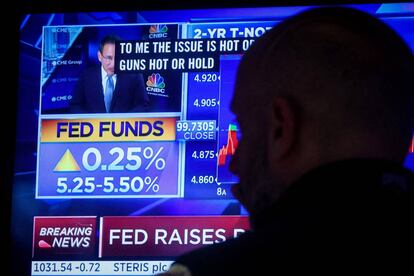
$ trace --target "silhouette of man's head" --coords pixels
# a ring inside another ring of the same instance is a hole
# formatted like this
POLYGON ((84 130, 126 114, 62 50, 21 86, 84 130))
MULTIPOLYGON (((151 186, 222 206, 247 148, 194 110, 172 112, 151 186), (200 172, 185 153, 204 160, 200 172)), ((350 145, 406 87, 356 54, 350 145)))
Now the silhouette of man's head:
POLYGON ((232 170, 240 177, 240 185, 234 185, 233 192, 245 206, 254 220, 255 215, 278 199, 288 186, 308 171, 320 165, 333 161, 354 158, 381 158, 402 163, 407 152, 413 131, 414 105, 414 60, 411 50, 399 36, 383 22, 368 14, 349 8, 328 7, 305 11, 277 25, 255 41, 243 57, 239 67, 232 107, 239 123, 242 137, 231 165, 232 170))

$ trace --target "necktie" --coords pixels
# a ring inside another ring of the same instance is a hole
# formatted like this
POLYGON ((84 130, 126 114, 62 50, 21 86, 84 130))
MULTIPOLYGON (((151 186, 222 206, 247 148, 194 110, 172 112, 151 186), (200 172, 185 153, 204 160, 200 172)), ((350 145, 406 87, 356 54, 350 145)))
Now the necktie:
POLYGON ((108 75, 106 85, 104 96, 106 111, 109 112, 114 89, 114 85, 112 77, 112 75, 108 75))

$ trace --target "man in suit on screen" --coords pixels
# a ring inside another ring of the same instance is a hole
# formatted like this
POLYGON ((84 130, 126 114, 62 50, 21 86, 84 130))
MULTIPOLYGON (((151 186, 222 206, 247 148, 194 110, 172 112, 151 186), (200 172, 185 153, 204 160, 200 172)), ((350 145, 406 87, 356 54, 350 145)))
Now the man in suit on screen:
POLYGON ((120 39, 116 36, 112 35, 107 35, 101 40, 99 49, 97 56, 100 62, 100 66, 94 66, 86 69, 81 76, 75 88, 70 106, 71 113, 117 113, 144 112, 148 111, 149 101, 148 96, 145 90, 144 80, 142 74, 115 74, 115 43, 120 39))

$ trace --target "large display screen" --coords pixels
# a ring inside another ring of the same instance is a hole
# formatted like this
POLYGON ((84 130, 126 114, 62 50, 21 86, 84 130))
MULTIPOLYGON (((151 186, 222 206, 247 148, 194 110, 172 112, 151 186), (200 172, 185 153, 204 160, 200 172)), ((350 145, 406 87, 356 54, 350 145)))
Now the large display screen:
MULTIPOLYGON (((13 266, 25 275, 152 275, 166 270, 177 255, 202 246, 224 241, 249 229, 247 213, 231 194, 229 187, 239 179, 229 171, 229 163, 240 139, 237 122, 229 107, 233 92, 237 68, 242 55, 257 38, 285 18, 307 9, 311 6, 285 6, 281 7, 167 10, 32 14, 26 14, 20 23, 19 78, 17 132, 13 193, 12 228, 13 266)), ((414 50, 414 4, 409 3, 349 5, 375 15, 396 30, 414 50)), ((414 144, 407 155, 406 166, 414 170, 414 144)))

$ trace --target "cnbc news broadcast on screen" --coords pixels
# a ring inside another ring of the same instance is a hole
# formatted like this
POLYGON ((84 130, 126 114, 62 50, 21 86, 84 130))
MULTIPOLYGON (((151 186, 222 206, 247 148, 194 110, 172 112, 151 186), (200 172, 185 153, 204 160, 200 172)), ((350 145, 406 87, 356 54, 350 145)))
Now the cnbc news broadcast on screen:
MULTIPOLYGON (((17 264, 30 275, 151 275, 166 271, 177 256, 190 250, 236 237, 250 228, 247 212, 232 195, 230 187, 239 180, 229 171, 229 163, 241 138, 235 118, 230 109, 237 68, 242 55, 256 39, 283 19, 311 6, 281 6, 272 7, 134 11, 26 14, 20 23, 19 77, 17 133, 13 189, 12 230, 12 247, 21 256, 17 264)), ((391 26, 414 48, 414 3, 371 4, 350 5, 373 14, 391 26)), ((412 144, 405 165, 414 170, 414 149, 412 144)))

